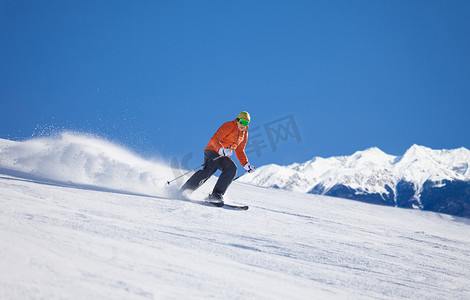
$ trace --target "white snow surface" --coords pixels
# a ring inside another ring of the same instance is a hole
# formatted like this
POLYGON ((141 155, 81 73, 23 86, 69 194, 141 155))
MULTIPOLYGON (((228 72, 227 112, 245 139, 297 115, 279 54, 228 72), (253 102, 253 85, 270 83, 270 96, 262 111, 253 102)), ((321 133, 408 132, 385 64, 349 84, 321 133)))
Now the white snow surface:
POLYGON ((266 187, 275 187, 292 191, 308 192, 317 185, 320 184, 325 188, 324 193, 339 183, 361 192, 369 193, 388 194, 389 192, 385 189, 387 185, 393 190, 401 180, 413 183, 418 193, 422 190, 423 184, 428 180, 439 182, 446 180, 461 180, 466 181, 470 180, 470 150, 463 148, 448 150, 435 150, 422 146, 414 145, 402 156, 388 155, 376 147, 357 152, 350 156, 341 156, 326 158, 316 157, 311 160, 301 164, 296 163, 288 166, 270 165, 260 167, 256 172, 242 177, 239 181, 266 187))
MULTIPOLYGON (((260 187, 238 182, 233 182, 226 195, 229 202, 250 205, 248 212, 206 206, 176 199, 173 195, 176 187, 168 188, 163 184, 174 175, 165 164, 143 159, 118 146, 100 139, 68 133, 55 138, 45 138, 19 142, 0 140, 0 299, 326 299, 470 299, 470 220, 435 213, 378 206, 342 199, 260 187)), ((216 178, 211 178, 193 197, 200 198, 211 190, 216 178)))
POLYGON ((0 139, 0 168, 17 175, 70 183, 88 185, 139 193, 152 193, 160 189, 161 182, 173 176, 172 170, 164 164, 155 160, 151 161, 143 159, 124 148, 103 139, 87 135, 69 132, 65 132, 53 137, 37 138, 20 142, 0 139))

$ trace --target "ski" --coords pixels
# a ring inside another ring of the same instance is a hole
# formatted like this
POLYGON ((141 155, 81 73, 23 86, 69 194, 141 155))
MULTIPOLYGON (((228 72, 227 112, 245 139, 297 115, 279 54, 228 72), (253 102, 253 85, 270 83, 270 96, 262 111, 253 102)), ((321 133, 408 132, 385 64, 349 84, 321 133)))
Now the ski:
POLYGON ((224 207, 229 208, 229 209, 242 210, 248 210, 249 208, 249 206, 245 205, 238 205, 224 204, 223 208, 224 207))
POLYGON ((213 207, 217 207, 234 210, 248 210, 250 206, 242 205, 237 205, 229 204, 221 202, 211 202, 207 200, 198 200, 185 198, 181 198, 178 200, 195 203, 199 204, 213 207))
POLYGON ((216 203, 208 201, 205 202, 209 203, 214 206, 219 207, 231 209, 238 210, 248 210, 249 208, 249 206, 243 205, 235 205, 223 203, 216 203))
POLYGON ((217 197, 213 197, 212 193, 211 195, 210 193, 209 196, 204 200, 207 202, 217 207, 222 207, 230 209, 243 210, 248 210, 249 207, 245 205, 238 205, 228 204, 226 203, 221 199, 217 197))

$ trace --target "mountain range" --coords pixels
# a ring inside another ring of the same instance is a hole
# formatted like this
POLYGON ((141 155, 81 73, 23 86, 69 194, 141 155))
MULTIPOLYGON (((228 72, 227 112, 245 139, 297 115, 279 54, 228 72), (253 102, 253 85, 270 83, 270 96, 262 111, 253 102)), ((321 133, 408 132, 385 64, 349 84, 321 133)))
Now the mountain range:
POLYGON ((306 162, 283 166, 273 164, 260 167, 255 173, 242 177, 241 181, 264 187, 271 187, 293 191, 339 197, 376 204, 433 211, 463 217, 470 217, 470 151, 464 147, 450 150, 435 150, 423 146, 413 145, 401 156, 395 156, 387 154, 375 147, 363 151, 359 151, 350 156, 339 156, 327 158, 316 157, 306 162))

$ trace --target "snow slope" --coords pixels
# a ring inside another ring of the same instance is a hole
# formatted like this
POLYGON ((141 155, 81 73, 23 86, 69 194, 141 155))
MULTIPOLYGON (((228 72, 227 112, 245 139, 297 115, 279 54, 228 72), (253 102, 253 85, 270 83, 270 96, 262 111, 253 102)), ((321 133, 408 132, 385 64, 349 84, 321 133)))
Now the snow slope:
MULTIPOLYGON (((98 139, 80 136, 81 143, 76 143, 73 135, 17 143, 2 139, 0 157, 0 299, 28 299, 32 298, 63 299, 208 299, 392 299, 401 298, 424 299, 470 299, 470 222, 466 219, 415 210, 405 210, 322 196, 264 188, 236 182, 229 189, 227 197, 231 202, 251 205, 249 211, 236 211, 177 200, 164 186, 165 178, 157 176, 154 168, 171 173, 166 165, 141 159, 119 147, 98 139), (52 165, 40 164, 46 158, 52 165)), ((195 197, 202 197, 216 181, 214 177, 196 193, 195 197)))
POLYGON ((46 179, 50 181, 67 182, 75 184, 88 185, 139 193, 152 193, 160 189, 159 184, 173 175, 172 169, 157 161, 144 160, 126 149, 120 146, 99 138, 87 135, 65 132, 53 137, 37 138, 20 142, 0 139, 0 169, 7 173, 30 178, 46 179))

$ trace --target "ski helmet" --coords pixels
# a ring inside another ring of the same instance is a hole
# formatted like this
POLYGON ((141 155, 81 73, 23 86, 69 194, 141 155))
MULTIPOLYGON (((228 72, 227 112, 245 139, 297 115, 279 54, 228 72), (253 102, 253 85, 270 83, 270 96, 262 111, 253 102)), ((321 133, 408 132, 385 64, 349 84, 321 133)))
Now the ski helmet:
POLYGON ((243 119, 249 121, 250 123, 250 114, 248 112, 244 111, 242 111, 238 116, 239 119, 243 119))

